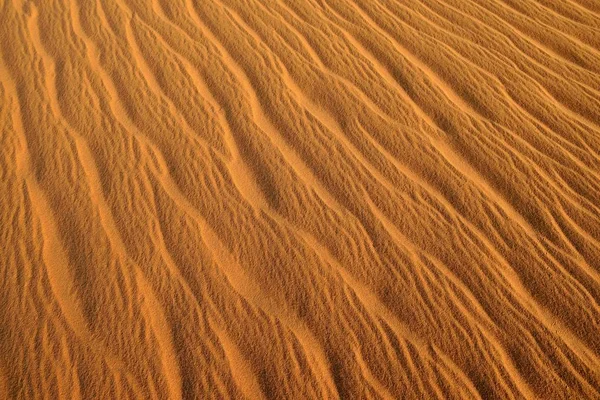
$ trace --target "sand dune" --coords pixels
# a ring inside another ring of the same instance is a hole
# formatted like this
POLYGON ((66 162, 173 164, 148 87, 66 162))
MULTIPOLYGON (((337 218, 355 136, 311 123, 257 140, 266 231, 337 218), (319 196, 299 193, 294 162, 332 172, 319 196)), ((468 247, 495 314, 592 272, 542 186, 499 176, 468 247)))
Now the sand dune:
POLYGON ((0 398, 126 399, 130 398, 385 399, 600 399, 600 3, 594 0, 54 0, 0 0, 0 398))

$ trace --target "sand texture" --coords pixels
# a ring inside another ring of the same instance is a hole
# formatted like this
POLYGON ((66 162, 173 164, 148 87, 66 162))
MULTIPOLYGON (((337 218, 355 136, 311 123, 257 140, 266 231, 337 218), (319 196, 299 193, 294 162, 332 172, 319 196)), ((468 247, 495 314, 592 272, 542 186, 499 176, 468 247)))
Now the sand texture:
POLYGON ((0 399, 600 399, 600 1, 589 0, 0 0, 0 399))

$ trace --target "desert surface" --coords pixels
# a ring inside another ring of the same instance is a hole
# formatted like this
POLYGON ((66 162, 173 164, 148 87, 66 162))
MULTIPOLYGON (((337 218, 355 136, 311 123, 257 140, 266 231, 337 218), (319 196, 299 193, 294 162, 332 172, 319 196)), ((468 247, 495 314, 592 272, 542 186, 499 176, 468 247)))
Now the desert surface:
POLYGON ((0 399, 600 399, 600 2, 593 0, 0 0, 0 399))

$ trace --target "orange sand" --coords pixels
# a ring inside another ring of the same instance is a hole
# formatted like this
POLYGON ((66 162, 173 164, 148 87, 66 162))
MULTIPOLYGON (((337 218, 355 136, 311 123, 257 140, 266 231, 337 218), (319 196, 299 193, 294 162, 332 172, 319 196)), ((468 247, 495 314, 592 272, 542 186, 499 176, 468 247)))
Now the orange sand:
POLYGON ((600 399, 600 2, 590 0, 0 0, 0 398, 125 399, 129 398, 386 399, 600 399))

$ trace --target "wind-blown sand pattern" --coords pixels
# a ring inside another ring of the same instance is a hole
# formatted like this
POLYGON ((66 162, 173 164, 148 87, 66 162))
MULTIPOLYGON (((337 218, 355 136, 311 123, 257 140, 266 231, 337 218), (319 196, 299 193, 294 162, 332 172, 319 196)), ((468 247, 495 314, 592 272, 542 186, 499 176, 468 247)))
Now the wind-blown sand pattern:
POLYGON ((0 398, 126 399, 130 398, 369 399, 497 398, 562 399, 600 399, 600 3, 592 0, 2 0, 0 12, 0 398))

